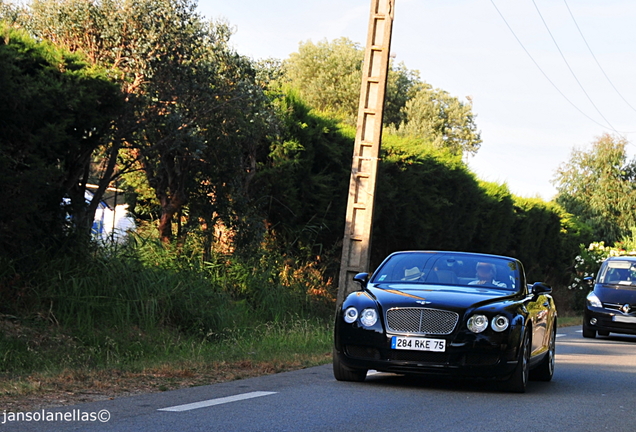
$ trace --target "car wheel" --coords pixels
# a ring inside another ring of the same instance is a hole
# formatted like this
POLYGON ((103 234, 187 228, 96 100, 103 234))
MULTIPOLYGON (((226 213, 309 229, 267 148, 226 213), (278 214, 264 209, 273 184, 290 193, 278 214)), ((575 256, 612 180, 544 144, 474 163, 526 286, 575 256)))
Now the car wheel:
POLYGON ((344 366, 341 361, 339 353, 334 349, 333 352, 333 371, 335 379, 339 381, 344 381, 361 382, 365 380, 367 373, 367 369, 355 369, 344 366))
POLYGON ((591 329, 586 323, 583 324, 582 333, 584 338, 595 338, 597 333, 596 330, 591 329))
POLYGON ((530 342, 530 332, 527 328, 523 335, 521 345, 519 351, 518 363, 513 373, 506 383, 506 389, 511 392, 522 393, 526 391, 527 384, 529 377, 529 364, 531 347, 530 342))
POLYGON ((530 375, 531 379, 539 381, 550 381, 553 376, 555 364, 556 334, 556 326, 551 333, 549 342, 548 351, 544 358, 541 362, 536 368, 531 371, 530 375))

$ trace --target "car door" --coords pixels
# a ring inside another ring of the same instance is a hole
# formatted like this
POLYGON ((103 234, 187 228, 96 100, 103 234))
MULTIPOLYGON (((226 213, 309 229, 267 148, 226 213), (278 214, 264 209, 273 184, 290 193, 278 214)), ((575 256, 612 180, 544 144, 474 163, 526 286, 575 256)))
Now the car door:
POLYGON ((548 341, 548 324, 550 316, 550 297, 545 294, 532 294, 526 306, 529 313, 529 317, 532 323, 533 332, 532 337, 532 354, 535 355, 539 354, 547 349, 548 341))

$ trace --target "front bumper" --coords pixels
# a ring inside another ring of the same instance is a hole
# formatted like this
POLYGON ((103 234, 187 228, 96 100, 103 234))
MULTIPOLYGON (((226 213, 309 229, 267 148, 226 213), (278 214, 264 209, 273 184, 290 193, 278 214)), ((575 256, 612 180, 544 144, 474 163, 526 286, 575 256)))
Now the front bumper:
POLYGON ((624 314, 619 311, 605 308, 599 308, 588 306, 584 313, 584 325, 591 330, 594 330, 598 332, 607 332, 636 335, 636 314, 624 314), (625 321, 633 321, 631 322, 623 322, 625 321))
POLYGON ((467 330, 455 332, 447 336, 427 336, 431 338, 446 340, 446 352, 437 352, 391 349, 392 335, 344 325, 336 330, 336 352, 344 366, 356 369, 374 369, 379 371, 406 374, 435 375, 505 379, 511 375, 517 364, 520 337, 523 331, 523 326, 512 326, 504 332, 498 333, 489 330, 480 334, 475 334, 467 330))

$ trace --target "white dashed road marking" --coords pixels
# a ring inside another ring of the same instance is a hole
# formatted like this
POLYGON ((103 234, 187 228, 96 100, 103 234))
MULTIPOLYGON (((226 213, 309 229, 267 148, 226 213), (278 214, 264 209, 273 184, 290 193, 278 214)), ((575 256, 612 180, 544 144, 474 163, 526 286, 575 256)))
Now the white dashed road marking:
POLYGON ((228 403, 238 401, 259 397, 275 394, 277 392, 256 391, 258 392, 254 392, 214 399, 198 402, 181 405, 158 409, 160 411, 181 412, 186 411, 228 403))

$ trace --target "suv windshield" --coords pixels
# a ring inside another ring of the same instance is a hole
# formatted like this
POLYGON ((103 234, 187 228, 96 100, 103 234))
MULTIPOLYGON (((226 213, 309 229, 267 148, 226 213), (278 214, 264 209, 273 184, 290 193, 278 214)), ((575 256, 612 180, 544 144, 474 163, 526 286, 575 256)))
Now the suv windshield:
POLYGON ((608 260, 603 265, 599 273, 598 281, 597 283, 605 284, 624 285, 631 285, 636 282, 636 262, 624 260, 608 260))
POLYGON ((444 285, 454 285, 479 286, 516 291, 520 288, 520 270, 516 261, 488 255, 468 254, 404 252, 393 255, 374 273, 372 283, 410 283, 444 285))

